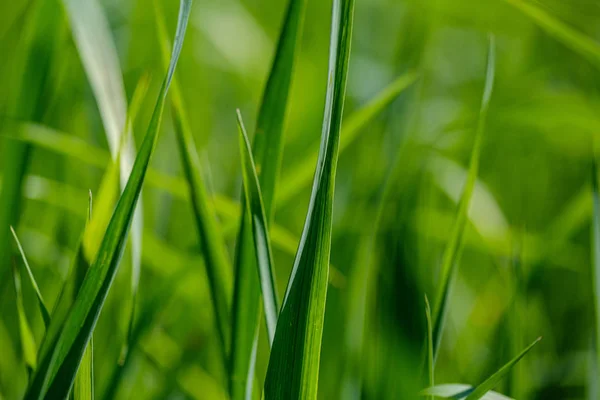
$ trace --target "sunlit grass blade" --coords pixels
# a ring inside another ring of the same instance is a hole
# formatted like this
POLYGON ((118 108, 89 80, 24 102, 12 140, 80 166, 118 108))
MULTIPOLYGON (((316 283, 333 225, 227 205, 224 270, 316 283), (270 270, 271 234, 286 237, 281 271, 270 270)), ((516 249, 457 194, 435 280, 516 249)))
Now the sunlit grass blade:
MULTIPOLYGON (((428 382, 430 387, 434 387, 434 367, 433 344, 432 319, 431 314, 431 310, 430 306, 429 301, 425 294, 426 315, 427 327, 427 356, 428 382)), ((432 397, 429 399, 433 399, 433 395, 432 397)))
MULTIPOLYGON (((400 94, 417 80, 418 74, 414 72, 408 72, 395 80, 385 88, 374 98, 363 107, 348 117, 344 122, 341 134, 339 153, 341 153, 353 143, 358 138, 364 127, 396 99, 400 94)), ((314 172, 314 166, 319 155, 316 151, 305 157, 298 165, 293 167, 291 171, 285 173, 285 179, 282 179, 281 189, 277 194, 277 202, 278 206, 284 204, 309 185, 314 172)))
POLYGON ((30 374, 32 372, 36 369, 37 363, 36 358, 37 352, 37 348, 34 337, 25 313, 22 290, 20 274, 16 266, 13 266, 13 277, 16 296, 16 302, 19 326, 19 331, 23 358, 30 374))
POLYGON ((541 337, 537 339, 514 358, 506 364, 495 373, 474 389, 466 398, 466 400, 476 400, 481 399, 484 395, 495 387, 503 377, 507 375, 514 366, 541 340, 541 337))
POLYGON ((277 294, 269 232, 264 204, 262 198, 261 191, 250 144, 239 109, 237 114, 243 181, 247 218, 251 219, 254 247, 260 280, 265 315, 270 345, 273 343, 279 310, 279 302, 277 294))
MULTIPOLYGON (((113 160, 120 156, 121 158, 119 163, 121 188, 124 188, 131 171, 135 156, 135 148, 133 137, 129 132, 131 127, 127 120, 127 103, 124 85, 116 47, 107 19, 100 4, 97 0, 63 0, 76 46, 96 100, 113 160), (121 152, 121 141, 126 139, 126 144, 121 152)), ((143 225, 142 210, 142 202, 138 201, 134 215, 131 230, 131 243, 132 280, 136 281, 139 276, 143 225)), ((137 284, 133 283, 134 296, 137 284)))
MULTIPOLYGON (((463 384, 443 384, 427 388, 421 392, 421 396, 432 396, 435 398, 442 398, 460 400, 465 399, 474 389, 471 385, 463 384)), ((496 392, 488 391, 480 400, 515 400, 496 392)))
POLYGON ((354 0, 337 0, 333 2, 328 81, 320 153, 316 169, 310 203, 300 243, 283 302, 267 370, 264 395, 266 399, 292 398, 315 399, 317 395, 319 369, 331 244, 331 234, 334 188, 346 85, 352 33, 354 0))
MULTIPOLYGON (((188 120, 184 102, 176 78, 173 84, 172 99, 173 118, 179 151, 197 229, 208 276, 215 313, 217 330, 221 341, 225 360, 229 351, 230 327, 230 318, 233 284, 233 270, 228 259, 224 241, 220 231, 216 213, 207 191, 202 167, 190 126, 188 120)), ((158 2, 154 0, 154 12, 163 62, 167 63, 169 51, 169 45, 165 25, 158 2)))
POLYGON ((566 46, 591 62, 598 67, 600 67, 600 44, 582 33, 579 32, 545 11, 533 3, 526 0, 505 0, 530 18, 546 32, 561 42, 566 46))
POLYGON ((24 251, 22 246, 15 231, 11 225, 10 229, 15 241, 27 272, 30 282, 35 292, 38 302, 41 314, 46 328, 50 325, 50 314, 44 300, 31 269, 24 251))
MULTIPOLYGON (((289 107, 289 95, 291 90, 296 62, 299 53, 306 8, 306 0, 288 0, 287 6, 271 68, 264 90, 254 135, 253 152, 260 187, 262 192, 265 217, 265 229, 267 233, 274 230, 272 222, 281 161, 282 157, 287 112, 289 107)), ((233 316, 232 343, 232 354, 230 366, 230 391, 234 400, 244 398, 248 399, 252 394, 254 377, 254 368, 261 315, 260 308, 260 285, 257 270, 257 257, 253 243, 252 224, 248 223, 246 207, 242 207, 242 216, 236 244, 235 270, 236 274, 233 316)), ((270 344, 273 339, 273 323, 276 319, 267 311, 266 316, 270 344)), ((265 309, 272 300, 265 298, 265 309)), ((251 200, 246 197, 242 199, 243 203, 251 200)), ((275 318, 279 310, 275 307, 275 318)), ((264 282, 262 274, 260 282, 264 282)))
POLYGON ((467 178, 463 190, 459 203, 455 222, 451 232, 449 241, 444 252, 441 268, 441 277, 433 315, 434 319, 433 331, 434 345, 434 362, 437 357, 441 342, 452 284, 455 277, 462 247, 465 229, 468 218, 468 212, 478 173, 480 157, 486 118, 493 89, 495 66, 495 43, 492 35, 489 45, 485 85, 479 115, 467 178))
POLYGON ((141 192, 147 168, 156 144, 167 93, 180 54, 192 2, 188 0, 181 3, 173 53, 167 74, 163 82, 149 127, 135 162, 131 175, 114 212, 95 260, 85 277, 75 301, 58 336, 55 344, 43 359, 26 396, 26 399, 63 398, 69 393, 84 352, 94 329, 99 315, 117 270, 125 245, 128 231, 132 222, 134 210, 141 192))

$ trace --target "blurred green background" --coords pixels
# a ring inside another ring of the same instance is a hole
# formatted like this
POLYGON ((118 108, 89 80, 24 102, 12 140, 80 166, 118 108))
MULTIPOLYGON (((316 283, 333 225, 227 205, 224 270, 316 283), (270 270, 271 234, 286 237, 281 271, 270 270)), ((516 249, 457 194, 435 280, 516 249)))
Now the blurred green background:
MULTIPOLYGON (((594 363, 594 315, 591 249, 593 136, 600 130, 599 71, 600 50, 600 2, 593 0, 545 0, 531 4, 589 38, 591 49, 577 49, 506 0, 356 0, 356 14, 345 115, 350 116, 403 74, 416 73, 418 77, 388 108, 362 128, 357 139, 340 154, 334 208, 331 280, 328 293, 319 384, 320 399, 351 398, 357 365, 364 371, 364 398, 393 398, 419 380, 425 331, 424 295, 436 296, 442 252, 450 233, 468 165, 484 82, 488 32, 495 34, 497 45, 496 78, 484 138, 480 170, 436 373, 436 383, 462 382, 476 385, 540 335, 544 339, 496 390, 519 399, 597 399, 599 378, 594 363), (354 358, 357 305, 363 280, 356 277, 360 267, 367 265, 375 278, 367 306, 366 351, 354 358), (378 226, 375 219, 385 184, 389 189, 378 226)), ((0 171, 3 185, 25 170, 21 199, 15 208, 7 207, 45 298, 52 306, 68 270, 85 222, 88 189, 96 193, 110 154, 103 123, 64 9, 58 0, 32 28, 30 0, 0 1, 0 171), (9 137, 24 129, 49 143, 16 146, 29 153, 22 166, 10 163, 15 154, 9 137), (82 146, 67 156, 56 132, 78 139, 82 146), (25 69, 22 62, 30 36, 32 60, 25 69)), ((169 179, 171 190, 150 183, 143 186, 144 234, 138 312, 151 311, 154 323, 141 339, 115 395, 119 398, 227 398, 225 371, 219 360, 218 339, 192 211, 179 180, 169 179), (182 271, 187 271, 173 288, 161 293, 164 282, 182 271)), ((220 220, 233 259, 241 179, 235 109, 240 107, 248 127, 253 127, 286 4, 280 0, 195 0, 177 74, 211 192, 221 198, 220 220)), ((285 187, 292 170, 318 149, 326 85, 331 2, 309 0, 300 56, 295 71, 280 187, 285 187)), ((129 101, 140 77, 149 72, 152 81, 133 130, 139 144, 148 124, 164 71, 151 1, 100 0, 101 10, 109 22, 129 101)), ((129 257, 125 257, 94 334, 96 391, 102 399, 118 360, 128 321, 129 257)), ((28 381, 21 353, 12 279, 0 275, 0 398, 20 399, 28 381)), ((308 206, 310 184, 277 203, 275 222, 282 232, 274 250, 280 293, 284 292, 308 206)), ((168 106, 152 167, 167 177, 183 177, 168 106)), ((25 308, 38 341, 44 329, 31 288, 25 285, 25 308)), ((263 327, 258 355, 257 378, 263 382, 269 351, 263 327)), ((0 263, 7 263, 18 254, 10 236, 1 236, 0 263)), ((170 33, 174 32, 178 1, 160 1, 170 33)))

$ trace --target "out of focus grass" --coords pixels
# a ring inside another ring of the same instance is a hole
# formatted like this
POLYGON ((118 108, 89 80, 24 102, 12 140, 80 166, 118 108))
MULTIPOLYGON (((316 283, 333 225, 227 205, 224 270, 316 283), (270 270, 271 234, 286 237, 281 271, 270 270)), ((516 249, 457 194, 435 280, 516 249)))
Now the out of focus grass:
POLYGON ((74 398, 237 398, 281 397, 395 399, 450 395, 469 399, 503 395, 517 399, 597 399, 600 394, 600 239, 597 170, 600 95, 600 3, 588 0, 494 0, 487 2, 436 0, 193 0, 186 34, 175 38, 179 1, 23 0, 0 2, 0 278, 0 400, 64 395, 75 381, 74 398), (160 91, 174 44, 184 46, 161 116, 160 91), (140 165, 116 207, 120 189, 124 188, 137 155, 140 165), (249 141, 239 132, 236 108, 243 115, 249 141), (526 346, 542 335, 544 339, 532 349, 526 346), (94 199, 88 214, 89 190, 94 199))

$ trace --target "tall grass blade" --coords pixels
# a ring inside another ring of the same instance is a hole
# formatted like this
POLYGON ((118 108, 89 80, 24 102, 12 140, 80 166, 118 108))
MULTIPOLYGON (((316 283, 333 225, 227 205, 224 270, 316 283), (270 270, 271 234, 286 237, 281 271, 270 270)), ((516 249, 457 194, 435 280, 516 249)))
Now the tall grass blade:
MULTIPOLYGON (((402 92, 413 84, 418 78, 418 74, 414 72, 408 72, 398 78, 381 91, 378 95, 363 107, 348 117, 344 122, 341 134, 339 153, 341 153, 353 143, 359 136, 364 127, 394 101, 402 92)), ((313 176, 314 166, 318 158, 318 154, 316 151, 305 158, 289 172, 285 173, 285 179, 282 179, 281 189, 277 194, 277 203, 279 206, 287 202, 310 184, 311 179, 313 176)))
POLYGON ((434 361, 437 359, 445 322, 452 283, 455 277, 461 252, 470 203, 478 173, 480 156, 486 119, 490 100, 493 89, 495 66, 495 44, 493 36, 490 36, 485 85, 479 116, 467 179, 459 203, 456 219, 450 235, 450 240, 445 249, 442 261, 441 272, 441 280, 434 310, 434 323, 433 327, 434 347, 434 361))
POLYGON ((317 395, 319 367, 331 244, 331 231, 335 177, 345 94, 352 33, 354 0, 335 0, 333 4, 328 81, 320 153, 315 175, 309 207, 300 243, 283 302, 267 371, 264 394, 266 399, 292 398, 315 399, 317 395))
POLYGON ((532 3, 525 0, 504 0, 513 6, 530 18, 545 31, 566 46, 591 62, 596 66, 600 68, 600 44, 583 34, 574 29, 532 3))
MULTIPOLYGON (((594 343, 595 353, 595 359, 594 361, 596 370, 600 369, 600 200, 598 163, 600 152, 597 141, 594 141, 594 150, 592 172, 592 190, 593 206, 591 238, 592 262, 591 269, 592 287, 593 305, 595 321, 594 343)), ((590 382, 590 390, 596 386, 597 382, 590 382)))
POLYGON ((279 305, 274 274, 273 260, 266 214, 250 143, 244 126, 241 114, 238 109, 237 113, 244 192, 246 208, 245 213, 251 222, 254 244, 254 249, 258 270, 269 339, 269 344, 273 343, 279 310, 279 305))
POLYGON ((24 264, 31 284, 35 292, 38 302, 43 321, 46 328, 50 325, 50 314, 44 300, 31 269, 24 251, 22 246, 15 231, 11 225, 10 229, 24 264))
MULTIPOLYGON (((427 325, 427 366, 428 370, 429 386, 432 387, 434 386, 434 367, 433 344, 433 338, 432 323, 431 310, 430 306, 429 301, 425 294, 426 315, 427 325)), ((429 400, 433 400, 433 396, 431 396, 429 400)))
POLYGON ((36 359, 37 349, 34 337, 25 313, 22 290, 20 274, 15 264, 13 267, 13 277, 16 296, 16 302, 19 324, 19 331, 23 356, 24 361, 28 369, 28 373, 32 373, 36 369, 37 363, 36 359))
POLYGON ((182 0, 180 10, 174 48, 168 72, 163 82, 149 127, 137 157, 130 177, 111 219, 96 258, 85 277, 75 301, 57 338, 56 343, 42 361, 26 396, 27 399, 57 398, 65 398, 70 390, 80 363, 117 270, 125 245, 128 231, 132 222, 134 210, 141 192, 147 168, 156 144, 167 92, 170 85, 181 49, 191 6, 191 0, 182 0))
MULTIPOLYGON (((113 160, 120 154, 121 159, 119 164, 121 188, 124 188, 131 171, 135 156, 135 147, 132 135, 129 132, 131 128, 127 121, 127 103, 123 80, 116 47, 110 31, 108 22, 100 4, 97 0, 62 0, 70 22, 74 40, 98 106, 113 160), (122 138, 126 138, 126 143, 124 151, 120 151, 122 138)), ((131 232, 131 247, 132 275, 133 279, 139 277, 143 223, 143 202, 139 201, 134 214, 131 232)))
MULTIPOLYGON (((294 71, 299 52, 306 7, 306 0, 289 0, 270 72, 265 87, 258 115, 253 146, 253 153, 260 186, 262 192, 265 218, 265 232, 272 230, 272 220, 280 167, 283 151, 285 125, 294 71)), ((230 390, 233 399, 251 398, 254 378, 254 367, 261 314, 260 309, 260 289, 266 287, 259 282, 257 271, 257 256, 253 242, 252 224, 248 223, 246 207, 242 207, 242 217, 237 239, 235 266, 236 275, 233 316, 232 345, 232 354, 230 368, 231 379, 230 390)), ((275 308, 275 313, 266 312, 269 342, 272 343, 274 333, 273 324, 276 320, 278 309, 276 302, 270 306, 275 308)), ((276 297, 272 299, 264 297, 265 311, 276 297)), ((252 201, 246 196, 241 202, 252 201)), ((259 280, 264 283, 263 273, 259 280)))
POLYGON ((484 395, 495 387, 503 377, 507 375, 514 366, 541 340, 541 337, 537 339, 514 358, 506 364, 495 373, 474 389, 466 398, 466 400, 477 400, 481 399, 484 395))
MULTIPOLYGON (((230 316, 233 282, 233 272, 228 258, 224 240, 220 232, 216 212, 210 200, 204 181, 202 168, 187 116, 185 106, 176 78, 173 84, 172 104, 174 125, 183 169, 191 200, 193 212, 206 267, 216 319, 217 330, 222 343, 225 359, 229 348, 230 316)), ((154 1, 154 12, 158 29, 159 40, 164 63, 168 61, 169 47, 165 25, 159 7, 158 1, 154 1)))

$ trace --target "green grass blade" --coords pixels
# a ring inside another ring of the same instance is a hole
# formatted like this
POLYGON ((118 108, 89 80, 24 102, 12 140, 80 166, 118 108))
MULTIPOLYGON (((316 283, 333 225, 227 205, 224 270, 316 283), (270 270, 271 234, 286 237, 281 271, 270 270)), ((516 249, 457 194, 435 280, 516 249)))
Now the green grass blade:
POLYGON ((170 66, 162 85, 149 127, 135 162, 131 175, 114 212, 99 250, 98 255, 85 277, 76 300, 67 317, 63 327, 54 346, 43 360, 26 397, 27 399, 64 398, 70 390, 80 363, 117 270, 125 245, 128 231, 132 222, 134 210, 140 194, 149 161, 156 145, 163 110, 168 89, 171 82, 181 49, 191 6, 191 1, 181 1, 181 5, 174 47, 170 66))
MULTIPOLYGON (((358 138, 364 127, 388 106, 407 88, 417 80, 418 74, 414 72, 409 72, 399 77, 385 88, 373 99, 363 107, 347 118, 343 125, 340 144, 339 152, 343 152, 347 148, 358 138)), ((282 179, 281 189, 277 195, 277 204, 280 206, 288 201, 309 185, 313 176, 314 166, 318 157, 318 153, 316 151, 305 158, 289 172, 285 173, 285 179, 282 179)))
POLYGON ((438 354, 445 322, 452 283, 455 277, 462 247, 465 229, 468 218, 468 212, 478 173, 480 156, 486 119, 493 87, 495 66, 495 48, 494 37, 490 38, 485 85, 474 142, 467 179, 459 203, 456 219, 451 232, 450 240, 445 249, 442 261, 440 285, 434 310, 434 323, 433 327, 434 343, 434 362, 438 354))
POLYGON ((597 142, 594 142, 594 150, 592 176, 592 193, 593 203, 592 226, 591 232, 592 236, 591 251, 592 249, 592 260, 591 271, 592 285, 593 305, 595 321, 595 360, 596 368, 600 368, 600 195, 598 179, 598 156, 600 154, 597 142))
POLYGON ((44 300, 31 269, 22 246, 15 231, 11 225, 10 229, 16 243, 19 251, 27 272, 30 282, 35 292, 38 302, 41 314, 46 328, 50 325, 50 314, 44 300))
POLYGON ((266 214, 250 143, 244 126, 241 114, 238 109, 237 113, 243 181, 246 209, 246 214, 251 221, 254 244, 254 249, 259 274, 269 341, 271 346, 274 338, 279 310, 279 302, 277 294, 271 247, 266 214))
MULTIPOLYGON (((129 131, 131 127, 127 120, 127 103, 123 80, 116 47, 112 37, 107 19, 100 4, 97 0, 62 0, 69 19, 75 43, 98 106, 113 160, 120 155, 121 159, 119 163, 121 188, 124 188, 131 171, 135 156, 135 147, 133 138, 129 131), (124 137, 126 141, 125 149, 121 151, 121 143, 124 137)), ((134 214, 131 230, 131 241, 132 281, 139 277, 143 223, 142 201, 139 201, 134 214)))
POLYGON ((36 360, 37 348, 24 308, 21 280, 20 274, 16 266, 13 266, 13 275, 16 297, 16 301, 19 324, 19 329, 23 358, 30 373, 36 369, 37 364, 36 360))
MULTIPOLYGON (((430 306, 429 301, 425 294, 426 315, 427 325, 427 362, 429 382, 428 382, 430 387, 434 387, 434 367, 433 344, 433 338, 432 323, 431 310, 430 306)), ((433 399, 433 396, 430 397, 433 399)))
POLYGON ((600 44, 583 34, 579 32, 537 6, 525 0, 504 0, 513 6, 530 18, 539 26, 550 35, 561 42, 566 46, 588 60, 598 67, 600 67, 600 44))
MULTIPOLYGON (((272 222, 274 210, 274 205, 283 150, 285 125, 294 71, 299 52, 306 7, 306 0, 289 0, 272 65, 265 87, 256 125, 253 153, 264 203, 266 231, 273 230, 272 222)), ((242 208, 242 216, 237 241, 235 263, 236 276, 233 317, 232 344, 232 354, 230 367, 231 383, 230 391, 233 399, 250 398, 253 389, 254 371, 260 319, 261 319, 260 296, 261 285, 257 272, 257 258, 252 241, 252 229, 246 216, 247 212, 246 208, 242 208)), ((274 318, 267 311, 266 315, 269 334, 269 343, 272 344, 274 318)), ((276 306, 275 318, 278 311, 276 306)))
MULTIPOLYGON (((176 79, 173 85, 172 105, 174 125, 183 169, 190 198, 204 258, 211 291, 212 300, 215 309, 216 325, 226 360, 229 347, 230 318, 233 284, 233 272, 228 258, 224 240, 220 232, 217 217, 206 188, 201 164, 188 120, 184 102, 176 79)), ((165 26, 158 2, 154 0, 154 9, 163 59, 167 63, 169 48, 165 26)))
POLYGON ((516 365, 541 339, 541 337, 537 339, 514 358, 506 364, 495 373, 482 383, 475 388, 466 398, 466 400, 476 400, 481 399, 484 395, 495 387, 504 376, 508 374, 515 364, 516 365))
POLYGON ((287 288, 278 322, 268 367, 264 394, 266 399, 292 398, 315 399, 317 395, 319 367, 331 244, 331 225, 335 177, 346 84, 352 32, 354 0, 335 0, 333 4, 327 92, 320 154, 315 175, 309 208, 301 240, 287 288))

